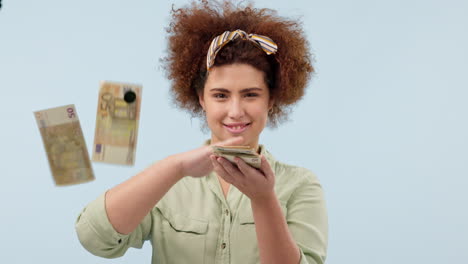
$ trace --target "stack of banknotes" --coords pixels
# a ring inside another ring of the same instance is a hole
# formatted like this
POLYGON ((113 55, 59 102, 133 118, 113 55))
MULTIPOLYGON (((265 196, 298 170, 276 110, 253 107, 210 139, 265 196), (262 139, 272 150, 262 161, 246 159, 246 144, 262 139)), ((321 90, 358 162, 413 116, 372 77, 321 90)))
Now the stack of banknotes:
POLYGON ((251 166, 255 168, 260 168, 261 163, 261 159, 254 149, 249 146, 212 146, 213 152, 215 155, 223 157, 230 161, 234 163, 234 158, 237 157, 241 158, 244 161, 251 166))

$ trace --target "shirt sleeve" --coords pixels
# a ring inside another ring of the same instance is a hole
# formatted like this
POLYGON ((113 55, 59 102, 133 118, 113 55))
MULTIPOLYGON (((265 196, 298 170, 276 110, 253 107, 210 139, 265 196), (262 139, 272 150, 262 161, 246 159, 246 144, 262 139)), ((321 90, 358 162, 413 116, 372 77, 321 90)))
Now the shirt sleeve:
POLYGON ((114 258, 122 256, 126 252, 129 247, 141 248, 145 240, 148 240, 151 233, 152 221, 153 221, 151 212, 146 216, 134 231, 126 235, 118 233, 109 221, 105 207, 105 192, 85 207, 77 218, 75 226, 78 237, 80 242, 84 248, 94 255, 106 258, 114 258))
POLYGON ((294 191, 287 205, 287 221, 289 229, 301 252, 301 259, 300 264, 324 264, 326 257, 328 238, 328 218, 322 188, 315 176, 312 172, 306 170, 303 174, 303 178, 298 186, 294 191))

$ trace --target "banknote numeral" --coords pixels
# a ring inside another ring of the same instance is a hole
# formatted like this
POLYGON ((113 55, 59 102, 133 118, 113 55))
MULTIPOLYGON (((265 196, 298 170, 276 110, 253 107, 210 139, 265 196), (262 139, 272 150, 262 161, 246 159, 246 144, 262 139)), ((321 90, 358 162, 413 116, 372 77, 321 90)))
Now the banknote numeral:
POLYGON ((74 118, 75 117, 75 113, 73 108, 67 108, 68 116, 70 118, 74 118))

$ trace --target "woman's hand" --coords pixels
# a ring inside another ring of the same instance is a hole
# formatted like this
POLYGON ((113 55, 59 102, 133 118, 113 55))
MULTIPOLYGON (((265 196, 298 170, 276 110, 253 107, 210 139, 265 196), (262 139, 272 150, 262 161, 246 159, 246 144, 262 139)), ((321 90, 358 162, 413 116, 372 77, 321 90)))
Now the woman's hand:
POLYGON ((235 159, 236 166, 226 159, 222 157, 211 155, 210 157, 215 172, 227 182, 233 185, 252 200, 259 200, 271 198, 274 193, 275 176, 270 165, 264 156, 261 156, 261 169, 256 169, 247 164, 241 159, 237 157, 235 159))
POLYGON ((213 170, 213 166, 209 156, 213 154, 212 149, 212 145, 220 146, 241 145, 243 141, 243 137, 234 137, 218 143, 207 146, 200 147, 196 149, 186 152, 175 155, 179 162, 179 172, 183 177, 187 176, 198 177, 202 177, 207 175, 213 170))

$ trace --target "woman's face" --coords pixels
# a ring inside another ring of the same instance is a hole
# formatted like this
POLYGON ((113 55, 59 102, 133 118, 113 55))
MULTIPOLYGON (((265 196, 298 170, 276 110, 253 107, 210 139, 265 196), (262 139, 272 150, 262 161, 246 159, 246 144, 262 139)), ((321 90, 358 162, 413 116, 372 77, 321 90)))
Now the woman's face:
POLYGON ((211 143, 215 143, 236 136, 243 136, 245 145, 257 148, 258 144, 259 135, 266 125, 268 116, 268 112, 272 105, 272 100, 270 100, 269 90, 265 82, 264 76, 263 72, 247 64, 229 64, 231 65, 216 66, 211 69, 204 87, 203 93, 199 98, 199 102, 205 111, 207 122, 212 134, 211 139, 211 143))

